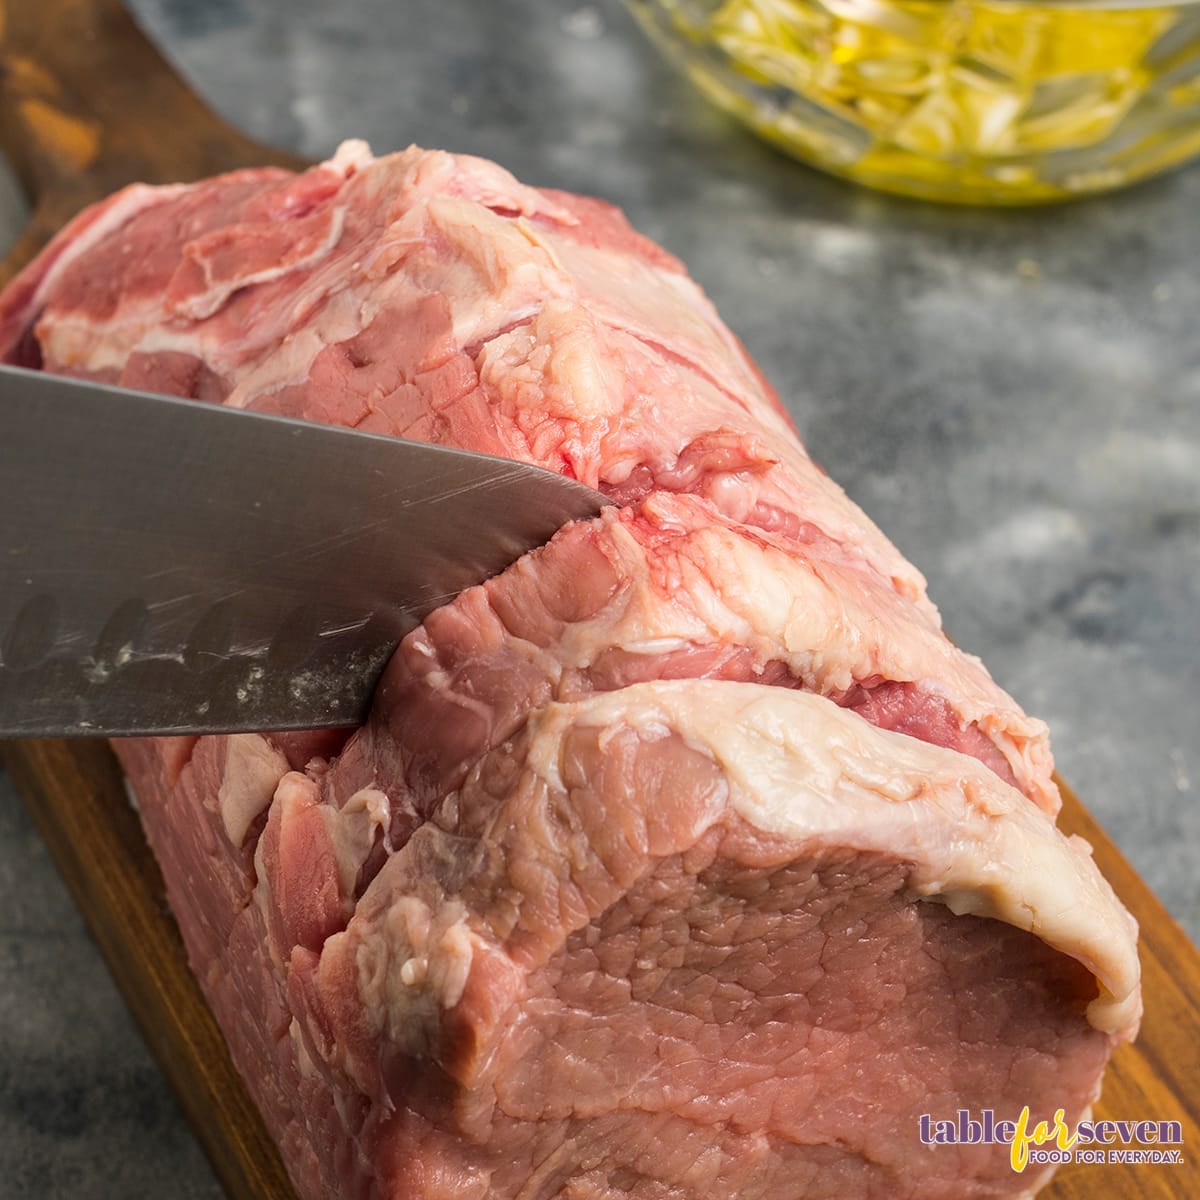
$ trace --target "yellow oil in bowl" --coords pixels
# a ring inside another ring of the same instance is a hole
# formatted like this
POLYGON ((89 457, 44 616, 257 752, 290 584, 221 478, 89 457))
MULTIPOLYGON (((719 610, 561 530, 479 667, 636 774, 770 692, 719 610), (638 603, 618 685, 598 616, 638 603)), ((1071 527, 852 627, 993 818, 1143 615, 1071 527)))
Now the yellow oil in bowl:
POLYGON ((1032 0, 628 0, 641 22, 712 99, 790 153, 814 165, 878 188, 930 199, 968 203, 1035 203, 1111 189, 1171 167, 1200 151, 1200 4, 1037 3, 1032 0))

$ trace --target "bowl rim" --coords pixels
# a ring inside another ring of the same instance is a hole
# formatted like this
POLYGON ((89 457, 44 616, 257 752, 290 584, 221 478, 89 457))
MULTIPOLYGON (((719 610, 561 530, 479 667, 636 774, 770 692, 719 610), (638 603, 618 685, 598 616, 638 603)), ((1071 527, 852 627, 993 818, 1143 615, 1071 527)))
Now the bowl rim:
MULTIPOLYGON (((1169 12, 1175 10, 1200 9, 1200 0, 965 0, 967 6, 985 6, 1003 9, 1053 9, 1132 13, 1150 10, 1169 12)), ((664 0, 624 0, 629 8, 665 8, 664 0)), ((869 0, 869 2, 887 6, 893 0, 869 0)), ((963 0, 940 0, 948 7, 963 0)), ((861 0, 842 0, 842 3, 855 4, 861 0)), ((814 3, 825 5, 825 0, 813 0, 814 3)))

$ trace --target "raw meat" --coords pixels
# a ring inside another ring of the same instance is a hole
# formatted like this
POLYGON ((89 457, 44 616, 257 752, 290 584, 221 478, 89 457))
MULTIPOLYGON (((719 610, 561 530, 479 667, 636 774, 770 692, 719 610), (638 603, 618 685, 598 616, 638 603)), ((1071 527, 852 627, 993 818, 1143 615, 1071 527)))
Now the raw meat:
POLYGON ((405 1182, 396 1194, 420 1194, 411 1167, 426 1139, 465 1139, 473 1151, 439 1164, 446 1196, 597 1195, 843 1196, 881 1194, 907 1176, 907 1194, 940 1197, 1001 1194, 1013 1182, 1005 1148, 976 1148, 914 1164, 918 1115, 943 1105, 1017 1113, 1026 1102, 1044 1117, 1060 1106, 1075 1120, 1089 1103, 1113 1033, 1127 1032, 1136 1018, 1137 965, 1124 916, 1083 849, 1055 833, 1048 818, 962 756, 878 730, 816 697, 749 684, 673 680, 540 709, 517 737, 481 761, 375 877, 346 930, 327 939, 321 953, 293 952, 291 986, 303 1029, 320 1031, 304 1049, 335 1090, 369 1097, 374 1115, 419 1094, 422 1120, 384 1118, 366 1134, 405 1182))
POLYGON ((1014 1174, 1005 1147, 920 1145, 917 1119, 969 1109, 1078 1119, 1096 1097, 1110 1051, 1135 1033, 1141 1009, 1134 927, 1078 841, 1060 835, 1047 732, 944 636, 919 574, 799 446, 782 405, 680 265, 598 201, 524 187, 491 162, 414 149, 377 160, 358 142, 311 172, 245 171, 184 188, 130 188, 77 218, 0 298, 0 350, 8 362, 521 458, 578 477, 620 502, 434 614, 396 651, 362 730, 117 742, 196 972, 303 1198, 458 1198, 1026 1196, 1047 1173, 1014 1174))

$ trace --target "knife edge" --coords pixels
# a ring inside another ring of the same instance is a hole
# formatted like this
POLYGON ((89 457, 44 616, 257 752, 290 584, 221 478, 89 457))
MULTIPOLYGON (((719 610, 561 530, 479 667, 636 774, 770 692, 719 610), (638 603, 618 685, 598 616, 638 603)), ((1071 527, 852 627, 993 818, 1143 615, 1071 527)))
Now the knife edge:
POLYGON ((540 467, 441 446, 80 381, 12 367, 0 367, 0 511, 7 513, 0 537, 0 736, 116 736, 340 727, 361 722, 377 679, 399 640, 435 608, 508 566, 570 521, 594 517, 608 501, 598 492, 540 467))

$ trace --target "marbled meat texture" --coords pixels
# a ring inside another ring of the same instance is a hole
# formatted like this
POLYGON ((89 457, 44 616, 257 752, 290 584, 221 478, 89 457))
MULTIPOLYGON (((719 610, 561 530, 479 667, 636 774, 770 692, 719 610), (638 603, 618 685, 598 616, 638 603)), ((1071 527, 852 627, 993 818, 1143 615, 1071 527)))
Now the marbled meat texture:
POLYGON ((679 263, 596 200, 522 186, 494 163, 415 149, 379 159, 353 142, 301 176, 264 168, 174 188, 131 187, 77 217, 0 298, 0 337, 9 363, 508 456, 572 475, 619 502, 435 613, 398 648, 360 730, 117 742, 197 975, 304 1200, 889 1197, 967 1198, 1030 1195, 1047 1171, 1012 1172, 1005 1147, 922 1147, 917 1119, 966 1109, 1078 1118, 1096 1098, 1112 1047, 1134 1035, 1141 1010, 1134 927, 1078 840, 1061 835, 1046 731, 945 637, 920 575, 807 455, 778 399, 679 263))

